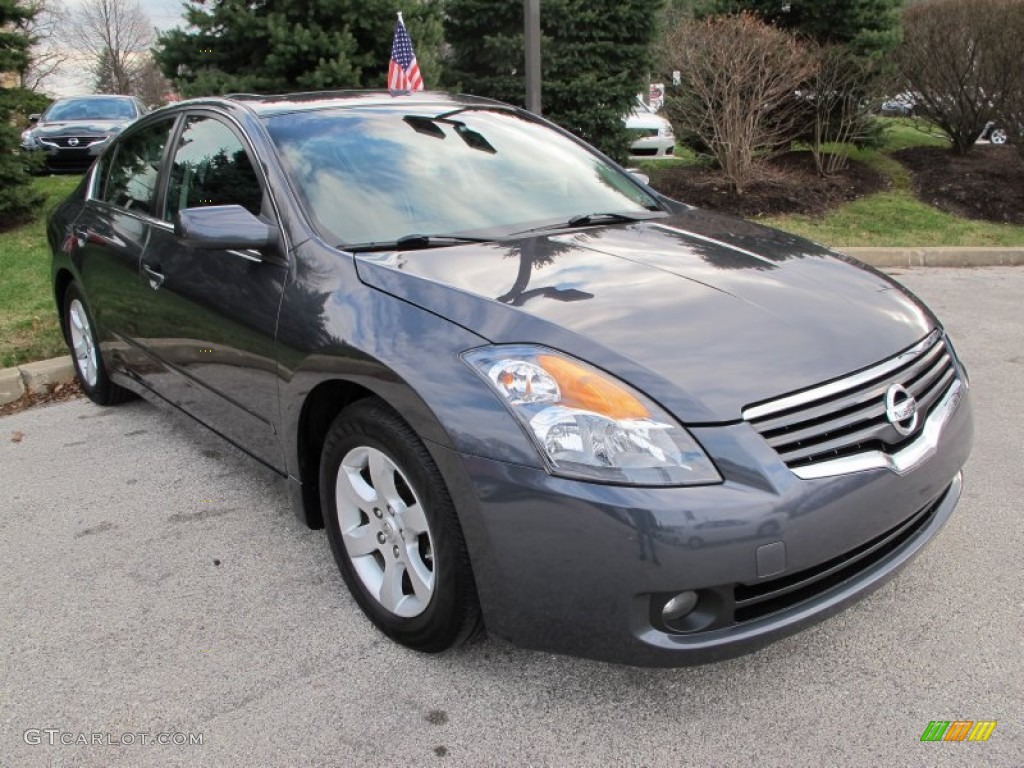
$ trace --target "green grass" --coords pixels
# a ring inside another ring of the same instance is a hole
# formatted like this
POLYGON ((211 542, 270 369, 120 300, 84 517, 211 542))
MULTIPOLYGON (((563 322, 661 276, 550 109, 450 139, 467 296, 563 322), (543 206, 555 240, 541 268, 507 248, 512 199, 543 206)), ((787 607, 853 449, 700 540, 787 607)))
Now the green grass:
POLYGON ((21 363, 66 354, 66 349, 59 331, 58 319, 50 285, 50 254, 45 235, 46 216, 52 208, 71 192, 81 179, 76 176, 64 177, 38 177, 33 180, 35 187, 46 194, 45 206, 36 221, 0 234, 0 369, 21 363))
POLYGON ((759 219, 763 223, 821 243, 837 247, 866 246, 928 247, 934 246, 1024 246, 1024 227, 968 220, 953 216, 921 202, 907 189, 892 189, 851 202, 821 217, 791 216, 759 219))
POLYGON ((892 152, 908 148, 921 146, 932 147, 948 147, 950 143, 946 138, 924 121, 907 118, 878 118, 884 124, 883 135, 883 151, 892 152))

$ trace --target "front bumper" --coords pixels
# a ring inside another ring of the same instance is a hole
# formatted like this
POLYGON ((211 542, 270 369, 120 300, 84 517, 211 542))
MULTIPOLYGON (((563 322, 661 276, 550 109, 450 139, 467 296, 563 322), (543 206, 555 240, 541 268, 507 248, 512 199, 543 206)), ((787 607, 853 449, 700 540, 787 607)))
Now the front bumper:
POLYGON ((22 146, 22 151, 26 151, 43 157, 43 169, 50 173, 83 173, 89 169, 96 158, 103 152, 108 142, 104 141, 90 146, 74 148, 56 147, 44 145, 37 143, 31 147, 22 146))
POLYGON ((488 630, 524 647, 643 666, 678 666, 708 662, 748 653, 831 615, 887 582, 933 538, 952 513, 961 493, 961 469, 969 454, 973 424, 967 394, 944 428, 934 455, 906 475, 880 469, 806 481, 793 474, 752 428, 745 424, 693 430, 726 479, 721 485, 685 488, 626 488, 556 478, 540 470, 434 448, 459 508, 488 630), (660 621, 660 605, 682 590, 698 590, 703 618, 690 630, 673 630, 660 621))
POLYGON ((672 136, 657 136, 655 137, 646 137, 638 139, 631 143, 630 148, 630 155, 636 157, 672 157, 674 154, 675 138, 672 136))

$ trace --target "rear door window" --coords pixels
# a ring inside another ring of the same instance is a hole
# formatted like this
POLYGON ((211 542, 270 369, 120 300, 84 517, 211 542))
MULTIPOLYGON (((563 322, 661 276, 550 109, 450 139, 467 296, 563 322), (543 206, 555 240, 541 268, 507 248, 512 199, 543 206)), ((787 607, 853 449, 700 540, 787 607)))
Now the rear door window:
POLYGON ((160 166, 174 120, 170 118, 155 123, 135 132, 118 142, 109 161, 106 161, 105 178, 100 178, 99 199, 121 208, 148 215, 154 215, 156 203, 160 166))

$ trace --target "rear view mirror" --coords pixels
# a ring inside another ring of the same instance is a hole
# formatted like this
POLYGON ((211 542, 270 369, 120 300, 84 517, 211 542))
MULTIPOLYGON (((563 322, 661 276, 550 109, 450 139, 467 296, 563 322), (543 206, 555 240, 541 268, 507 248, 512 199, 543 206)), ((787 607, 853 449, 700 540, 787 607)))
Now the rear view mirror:
POLYGON ((182 209, 175 218, 175 236, 183 244, 193 248, 215 250, 225 249, 229 250, 264 249, 275 245, 277 241, 277 230, 240 205, 224 205, 182 209))

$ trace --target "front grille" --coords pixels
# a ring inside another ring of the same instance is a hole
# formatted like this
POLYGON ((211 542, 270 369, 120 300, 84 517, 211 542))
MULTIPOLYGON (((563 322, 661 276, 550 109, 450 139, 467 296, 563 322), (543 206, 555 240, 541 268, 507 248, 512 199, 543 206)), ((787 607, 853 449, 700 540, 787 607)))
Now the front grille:
POLYGON ((93 145, 103 141, 105 137, 87 136, 68 137, 62 136, 60 137, 54 137, 40 138, 39 142, 45 145, 65 149, 86 149, 93 145))
POLYGON ((757 619, 802 603, 854 577, 883 560, 913 537, 931 522, 948 490, 896 526, 858 547, 817 566, 776 579, 750 585, 738 584, 734 589, 734 621, 740 623, 757 619))
POLYGON ((764 438, 790 468, 806 466, 842 457, 874 451, 891 454, 915 439, 928 416, 957 378, 951 352, 942 335, 936 332, 918 345, 873 367, 829 383, 744 409, 743 416, 764 438), (916 400, 918 415, 916 426, 910 434, 902 435, 889 420, 886 411, 886 392, 898 383, 916 400))
POLYGON ((633 136, 639 138, 651 138, 659 136, 659 128, 635 128, 633 129, 628 129, 633 136))

